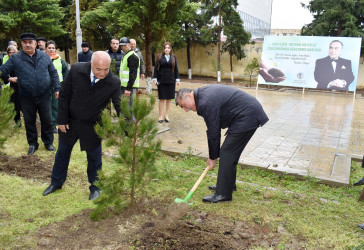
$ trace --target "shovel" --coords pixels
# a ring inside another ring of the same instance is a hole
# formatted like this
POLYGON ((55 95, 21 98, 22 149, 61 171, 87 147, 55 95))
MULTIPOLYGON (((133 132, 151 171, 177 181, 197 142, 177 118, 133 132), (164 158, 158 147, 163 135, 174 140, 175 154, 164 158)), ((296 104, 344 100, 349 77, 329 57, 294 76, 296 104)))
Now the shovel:
POLYGON ((188 201, 193 195, 199 185, 210 169, 210 168, 211 167, 207 166, 204 171, 199 178, 193 187, 185 198, 185 199, 176 198, 175 201, 175 202, 179 204, 183 203, 187 203, 187 204, 191 205, 194 203, 188 203, 188 201))

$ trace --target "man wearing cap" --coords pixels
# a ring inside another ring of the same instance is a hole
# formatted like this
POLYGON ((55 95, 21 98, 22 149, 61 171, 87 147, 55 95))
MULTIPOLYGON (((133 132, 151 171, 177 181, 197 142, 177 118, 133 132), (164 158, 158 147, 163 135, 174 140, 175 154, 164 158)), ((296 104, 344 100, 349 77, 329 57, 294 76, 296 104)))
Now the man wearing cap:
POLYGON ((44 52, 46 48, 46 44, 47 40, 45 37, 37 37, 36 41, 37 43, 37 49, 38 49, 43 52, 44 52))
POLYGON ((91 61, 91 57, 93 53, 94 52, 89 49, 89 46, 87 42, 82 42, 81 46, 82 50, 82 52, 79 52, 78 55, 78 62, 89 62, 91 61))
POLYGON ((62 85, 59 97, 57 122, 59 130, 59 140, 58 147, 52 172, 52 178, 50 186, 43 193, 44 196, 48 195, 61 188, 66 180, 68 167, 72 150, 76 142, 79 140, 81 149, 87 153, 87 171, 90 193, 89 199, 93 200, 99 197, 100 193, 98 188, 93 184, 98 178, 97 171, 101 169, 102 163, 101 139, 95 132, 94 127, 96 123, 100 123, 102 110, 107 106, 111 98, 118 116, 120 113, 120 79, 113 74, 109 69, 111 60, 109 55, 103 51, 96 51, 92 56, 91 62, 87 63, 77 63, 72 66, 67 76, 62 85))
POLYGON ((4 65, 0 66, 0 72, 5 75, 14 72, 17 77, 17 81, 19 90, 19 96, 22 112, 24 117, 27 139, 29 146, 28 155, 32 155, 37 150, 39 145, 37 141, 38 137, 36 125, 36 113, 38 112, 41 123, 41 138, 45 146, 48 151, 55 151, 53 144, 53 129, 51 121, 51 96, 50 89, 54 89, 56 99, 60 89, 60 84, 58 74, 50 58, 46 53, 42 53, 36 50, 36 35, 32 33, 24 33, 20 35, 22 49, 19 53, 12 55, 4 65))
POLYGON ((132 107, 133 98, 136 94, 137 90, 139 86, 139 78, 140 60, 135 51, 131 49, 130 42, 129 38, 125 37, 120 39, 120 44, 121 48, 125 54, 125 55, 120 66, 120 72, 119 76, 121 81, 121 91, 124 96, 130 97, 129 106, 132 107))

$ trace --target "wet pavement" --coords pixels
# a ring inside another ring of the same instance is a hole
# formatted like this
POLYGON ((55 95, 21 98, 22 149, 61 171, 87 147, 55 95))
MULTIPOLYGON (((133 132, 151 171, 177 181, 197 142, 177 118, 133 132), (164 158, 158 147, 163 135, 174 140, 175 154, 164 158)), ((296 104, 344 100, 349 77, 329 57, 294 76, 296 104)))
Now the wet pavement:
MULTIPOLYGON (((260 101, 270 120, 263 127, 259 128, 241 155, 239 164, 246 167, 260 167, 280 172, 284 172, 300 176, 313 176, 325 183, 341 185, 349 184, 351 158, 360 159, 364 152, 364 98, 354 98, 352 93, 305 92, 293 90, 275 91, 264 89, 240 88, 255 97, 260 101)), ((172 103, 169 117, 172 122, 159 124, 160 129, 168 127, 171 129, 158 135, 162 142, 162 150, 173 153, 184 153, 188 151, 195 155, 202 157, 208 157, 208 150, 206 134, 206 126, 202 117, 191 111, 187 113, 172 103)), ((190 83, 184 82, 177 89, 184 87, 194 88, 204 86, 204 83, 190 83)), ((158 120, 158 105, 154 106, 153 114, 158 120)), ((222 131, 222 143, 224 139, 224 131, 222 131)))

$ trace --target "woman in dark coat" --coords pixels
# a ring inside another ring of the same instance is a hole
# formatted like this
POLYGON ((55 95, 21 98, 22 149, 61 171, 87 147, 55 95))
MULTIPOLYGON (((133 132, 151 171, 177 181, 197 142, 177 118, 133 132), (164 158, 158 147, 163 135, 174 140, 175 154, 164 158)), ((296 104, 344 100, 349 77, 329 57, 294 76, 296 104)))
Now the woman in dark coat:
POLYGON ((171 100, 175 98, 175 87, 177 82, 178 87, 180 82, 176 56, 173 55, 171 43, 165 41, 163 48, 164 52, 157 56, 155 65, 154 69, 153 80, 156 84, 158 89, 159 107, 159 122, 161 123, 164 121, 168 123, 170 122, 168 114, 170 109, 171 100), (164 102, 166 107, 164 117, 163 116, 164 102))

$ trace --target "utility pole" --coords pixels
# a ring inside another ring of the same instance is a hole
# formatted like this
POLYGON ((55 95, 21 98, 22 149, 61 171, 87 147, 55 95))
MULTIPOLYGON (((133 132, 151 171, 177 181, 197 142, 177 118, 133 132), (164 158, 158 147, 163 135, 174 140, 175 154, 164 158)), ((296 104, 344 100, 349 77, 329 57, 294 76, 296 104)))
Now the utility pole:
POLYGON ((219 18, 218 35, 218 54, 217 71, 217 81, 218 83, 221 82, 221 75, 220 66, 221 68, 220 61, 220 56, 221 52, 220 54, 221 40, 221 3, 219 0, 219 18))
POLYGON ((75 0, 76 12, 76 33, 75 31, 76 38, 76 42, 77 54, 81 52, 82 51, 81 49, 82 37, 82 33, 80 25, 80 17, 79 4, 79 0, 75 0))

